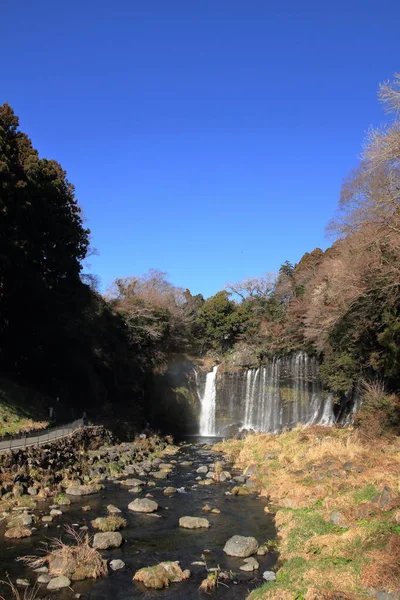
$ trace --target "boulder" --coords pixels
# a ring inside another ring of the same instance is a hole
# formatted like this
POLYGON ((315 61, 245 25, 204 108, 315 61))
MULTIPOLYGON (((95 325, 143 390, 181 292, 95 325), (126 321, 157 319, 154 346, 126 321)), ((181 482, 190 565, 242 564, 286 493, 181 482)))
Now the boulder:
POLYGON ((228 540, 225 545, 223 551, 230 556, 246 558, 257 552, 258 548, 258 544, 257 540, 253 537, 247 537, 243 536, 235 535, 228 540))
POLYGON ((87 484, 85 485, 78 485, 70 486, 66 488, 66 494, 76 496, 81 496, 90 495, 98 492, 101 488, 96 484, 87 484))
POLYGON ((103 550, 111 548, 117 548, 121 546, 123 540, 121 534, 118 532, 103 532, 99 533, 96 533, 93 539, 93 548, 99 550, 103 550))
POLYGON ((59 576, 50 580, 50 581, 47 586, 47 590, 52 591, 56 591, 65 588, 70 587, 71 583, 71 582, 67 577, 63 576, 59 576))
POLYGON ((149 513, 156 511, 158 508, 158 504, 154 501, 147 498, 137 498, 128 505, 128 509, 134 511, 134 512, 149 513))
POLYGON ((181 569, 178 562, 168 562, 170 561, 160 563, 152 567, 145 567, 136 572, 133 578, 136 581, 143 583, 146 587, 156 589, 162 589, 169 586, 170 583, 180 582, 190 577, 190 571, 181 569))
POLYGON ((185 528, 189 529, 208 528, 210 527, 210 523, 207 519, 203 518, 186 516, 187 517, 181 517, 179 520, 179 526, 185 528))

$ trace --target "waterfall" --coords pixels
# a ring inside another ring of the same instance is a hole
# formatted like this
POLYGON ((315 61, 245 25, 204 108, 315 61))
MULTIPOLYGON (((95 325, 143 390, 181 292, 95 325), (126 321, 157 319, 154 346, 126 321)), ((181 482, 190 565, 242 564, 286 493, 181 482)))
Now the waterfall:
POLYGON ((198 396, 201 404, 200 417, 200 435, 218 435, 231 425, 236 425, 242 429, 249 429, 266 432, 280 432, 284 428, 293 428, 299 424, 310 425, 331 425, 335 423, 333 396, 323 391, 319 376, 317 359, 304 352, 298 352, 289 356, 275 357, 259 368, 233 372, 222 372, 219 377, 218 392, 216 388, 217 367, 205 375, 201 373, 197 380, 198 396))
POLYGON ((206 378, 205 386, 203 394, 199 396, 201 406, 200 419, 200 435, 205 436, 211 436, 215 435, 216 413, 216 378, 218 369, 218 365, 216 365, 211 372, 207 373, 206 378))

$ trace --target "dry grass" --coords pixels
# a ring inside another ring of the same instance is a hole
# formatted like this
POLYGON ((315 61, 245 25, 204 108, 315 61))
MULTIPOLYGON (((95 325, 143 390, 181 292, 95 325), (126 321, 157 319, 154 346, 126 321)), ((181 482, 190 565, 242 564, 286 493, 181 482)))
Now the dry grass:
POLYGON ((73 580, 82 580, 88 578, 92 578, 96 579, 107 574, 107 563, 102 558, 99 552, 90 546, 90 537, 85 533, 78 533, 70 527, 66 527, 67 534, 73 543, 69 545, 64 543, 61 539, 54 538, 52 541, 52 549, 44 557, 30 556, 22 557, 18 559, 34 569, 44 565, 48 564, 50 574, 56 576, 63 575, 73 580))
MULTIPOLYGON (((7 581, 3 580, 0 580, 0 584, 8 586, 12 595, 15 600, 34 600, 38 597, 39 589, 39 585, 31 586, 27 587, 20 591, 17 586, 12 583, 10 579, 7 574, 7 581)), ((0 596, 0 600, 5 600, 3 596, 0 596)))
POLYGON ((261 494, 269 501, 268 511, 275 514, 275 523, 279 531, 280 568, 276 582, 271 582, 256 590, 249 596, 253 600, 278 600, 298 598, 312 600, 358 599, 364 596, 366 587, 374 587, 389 592, 400 587, 400 526, 395 516, 400 504, 400 446, 398 438, 385 439, 381 436, 371 441, 354 430, 324 427, 298 428, 280 435, 266 434, 251 435, 242 440, 233 440, 220 443, 216 447, 239 468, 256 467, 256 473, 252 477, 261 494), (341 527, 333 525, 330 521, 331 511, 340 511, 341 527), (387 489, 385 502, 381 503, 383 489, 387 489))
POLYGON ((104 532, 114 532, 126 526, 126 521, 124 518, 117 516, 109 516, 105 517, 100 517, 92 521, 91 520, 91 524, 94 528, 104 532))

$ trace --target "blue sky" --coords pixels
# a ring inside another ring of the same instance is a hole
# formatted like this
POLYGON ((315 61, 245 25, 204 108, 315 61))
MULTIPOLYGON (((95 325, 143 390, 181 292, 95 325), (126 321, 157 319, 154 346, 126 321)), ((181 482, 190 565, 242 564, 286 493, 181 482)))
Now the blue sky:
POLYGON ((330 245, 323 232, 336 207, 342 179, 357 162, 367 126, 381 124, 385 118, 376 98, 377 84, 400 70, 399 34, 400 2, 392 0, 337 0, 331 3, 318 1, 220 0, 92 0, 60 2, 20 0, 2 5, 0 102, 8 101, 20 117, 21 128, 29 134, 41 155, 61 162, 75 186, 99 255, 90 259, 91 271, 100 276, 104 290, 115 277, 140 274, 153 267, 168 272, 172 282, 209 297, 227 283, 277 270, 286 259, 296 263, 305 251, 330 245))

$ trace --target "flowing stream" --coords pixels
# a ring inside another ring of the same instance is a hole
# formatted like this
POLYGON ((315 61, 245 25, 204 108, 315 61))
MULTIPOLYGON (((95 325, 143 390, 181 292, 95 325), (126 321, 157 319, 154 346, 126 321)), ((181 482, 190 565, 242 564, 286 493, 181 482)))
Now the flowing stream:
MULTIPOLYGON (((190 440, 174 458, 179 463, 166 481, 157 482, 157 487, 145 488, 139 496, 143 497, 149 490, 159 505, 158 513, 161 518, 129 511, 126 506, 137 496, 118 484, 106 481, 104 490, 98 494, 82 497, 71 497, 72 505, 62 507, 63 515, 57 518, 45 529, 42 524, 31 538, 4 541, 4 523, 0 527, 0 580, 8 573, 13 581, 25 576, 34 582, 34 573, 15 560, 19 555, 40 554, 40 546, 51 538, 58 537, 62 534, 67 523, 77 528, 88 525, 90 533, 94 533, 89 522, 97 517, 106 515, 106 506, 111 503, 119 507, 127 521, 127 527, 120 531, 125 541, 121 548, 101 552, 106 561, 119 558, 126 562, 126 567, 96 581, 72 582, 73 593, 69 590, 51 594, 53 599, 71 600, 76 593, 81 593, 83 599, 100 600, 146 600, 156 598, 160 600, 189 600, 210 597, 197 589, 207 574, 205 567, 192 565, 193 561, 202 561, 203 552, 209 568, 217 567, 235 572, 234 581, 227 582, 229 587, 219 586, 212 597, 216 599, 238 600, 245 599, 250 590, 262 583, 262 573, 274 565, 277 557, 272 553, 256 557, 261 567, 251 574, 239 571, 244 559, 229 557, 223 551, 224 544, 233 534, 254 536, 260 544, 275 537, 273 515, 263 513, 266 499, 257 499, 255 495, 245 496, 225 495, 235 483, 229 482, 206 486, 198 486, 196 468, 215 461, 219 456, 204 447, 205 438, 190 440), (163 590, 151 590, 132 580, 134 573, 141 567, 154 565, 165 560, 179 560, 182 569, 190 568, 192 575, 189 580, 174 584, 163 590), (178 522, 181 516, 204 516, 212 523, 209 529, 186 530, 179 527, 178 522), (207 503, 218 508, 222 514, 203 513, 200 508, 207 503), (164 495, 163 488, 173 486, 181 490, 169 497, 164 495), (89 505, 91 509, 88 513, 82 511, 83 505, 89 505), (184 461, 193 462, 190 466, 179 464, 184 461)), ((49 510, 45 503, 39 503, 36 514, 48 514, 49 510)), ((0 594, 8 598, 6 589, 0 588, 0 594)), ((146 481, 154 481, 151 476, 141 477, 146 481)), ((38 596, 45 596, 45 586, 38 596)), ((239 474, 230 468, 232 475, 239 474)))

